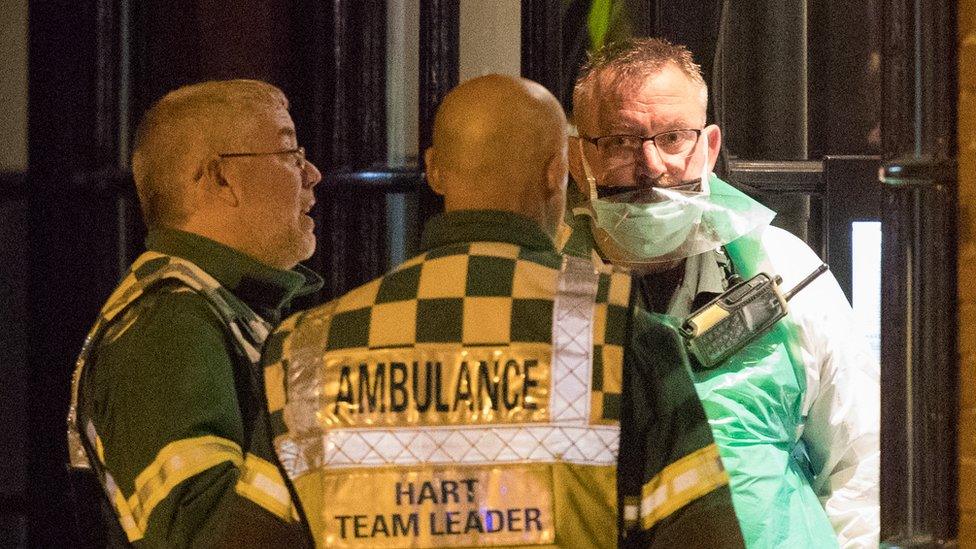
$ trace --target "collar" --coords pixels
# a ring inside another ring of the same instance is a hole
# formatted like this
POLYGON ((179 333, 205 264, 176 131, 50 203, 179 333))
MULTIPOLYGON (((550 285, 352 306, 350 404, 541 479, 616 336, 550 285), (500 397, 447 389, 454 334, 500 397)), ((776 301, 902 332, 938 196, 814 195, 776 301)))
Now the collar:
POLYGON ((157 228, 150 230, 146 240, 147 249, 187 260, 193 263, 215 278, 219 283, 261 316, 270 319, 278 319, 281 309, 288 305, 292 299, 317 291, 323 284, 323 279, 302 264, 291 270, 282 270, 271 267, 237 250, 197 234, 168 228, 157 228))
POLYGON ((683 318, 689 315, 698 308, 726 290, 729 284, 727 279, 729 260, 722 249, 717 249, 686 258, 684 265, 684 274, 668 300, 666 312, 670 315, 683 318))
POLYGON ((421 250, 425 251, 448 245, 482 241, 508 243, 535 250, 558 253, 551 239, 533 219, 510 212, 494 210, 463 210, 439 214, 427 222, 421 240, 421 250))
POLYGON ((718 249, 702 253, 695 256, 696 262, 687 261, 685 280, 694 284, 690 286, 695 296, 704 293, 719 294, 725 291, 728 285, 728 274, 729 260, 723 249, 718 249))

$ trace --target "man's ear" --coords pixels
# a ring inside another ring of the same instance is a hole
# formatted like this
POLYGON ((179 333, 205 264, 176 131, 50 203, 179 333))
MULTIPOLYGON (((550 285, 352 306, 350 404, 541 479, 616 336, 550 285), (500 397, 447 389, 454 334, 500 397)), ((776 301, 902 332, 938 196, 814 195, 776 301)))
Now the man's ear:
POLYGON ((582 165, 581 148, 581 141, 579 137, 573 136, 568 137, 568 152, 569 172, 578 189, 585 195, 588 195, 587 184, 584 170, 582 165))
POLYGON ((227 205, 235 207, 240 205, 242 179, 237 174, 236 170, 228 169, 220 159, 216 157, 206 161, 202 168, 202 174, 199 178, 200 188, 213 198, 227 205))
POLYGON ((567 155, 561 150, 553 154, 550 158, 546 166, 546 184, 549 197, 556 193, 565 193, 568 176, 568 164, 567 155))
POLYGON ((703 129, 703 134, 705 132, 708 149, 708 159, 709 163, 708 170, 710 173, 714 168, 721 150, 722 140, 721 130, 719 126, 712 124, 703 129))
POLYGON ((433 191, 438 195, 443 196, 444 192, 440 171, 435 162, 435 155, 433 146, 426 149, 424 154, 425 166, 425 173, 428 184, 433 191))

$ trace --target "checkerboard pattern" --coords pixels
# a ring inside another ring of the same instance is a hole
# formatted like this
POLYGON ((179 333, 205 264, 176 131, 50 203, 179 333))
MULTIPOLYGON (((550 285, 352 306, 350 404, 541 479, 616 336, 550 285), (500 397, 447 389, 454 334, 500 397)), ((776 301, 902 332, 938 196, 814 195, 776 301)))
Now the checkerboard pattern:
POLYGON ((549 342, 551 337, 552 301, 555 292, 560 258, 556 255, 523 257, 520 247, 511 244, 478 242, 466 245, 437 248, 404 264, 401 268, 338 299, 331 319, 327 342, 328 350, 401 347, 432 343, 460 343, 467 346, 502 345, 518 342, 549 342))
MULTIPOLYGON (((324 348, 323 352, 343 350, 355 351, 410 347, 422 344, 460 344, 467 347, 486 346, 504 346, 514 343, 551 343, 553 306, 563 257, 556 254, 524 249, 510 243, 476 242, 467 244, 440 247, 410 259, 393 272, 370 282, 327 304, 287 320, 269 340, 266 349, 266 364, 279 368, 291 358, 292 349, 324 348)), ((595 306, 591 419, 594 423, 614 424, 619 422, 626 315, 630 292, 630 277, 624 272, 601 267, 595 306)))
POLYGON ((595 305, 593 351, 593 365, 591 395, 591 416, 594 423, 614 424, 619 422, 620 414, 623 372, 623 349, 627 323, 627 314, 630 295, 631 276, 623 271, 609 267, 601 269, 595 305))

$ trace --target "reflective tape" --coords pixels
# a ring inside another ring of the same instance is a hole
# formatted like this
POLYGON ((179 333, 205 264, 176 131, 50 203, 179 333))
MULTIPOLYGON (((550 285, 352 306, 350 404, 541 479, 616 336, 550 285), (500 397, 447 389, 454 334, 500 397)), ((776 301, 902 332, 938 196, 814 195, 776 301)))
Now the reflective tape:
POLYGON ((129 541, 134 542, 142 538, 145 532, 145 527, 139 527, 128 503, 111 474, 105 471, 104 487, 115 510, 120 523, 129 541))
POLYGON ((241 449, 237 444, 224 438, 209 435, 195 438, 179 440, 166 445, 157 455, 156 459, 135 478, 135 493, 129 498, 128 503, 138 528, 145 530, 148 524, 149 518, 155 506, 169 495, 173 488, 185 480, 223 462, 228 461, 239 467, 243 461, 241 449))
POLYGON ((94 425, 90 420, 86 425, 86 435, 95 447, 96 455, 101 465, 100 470, 104 476, 102 483, 103 488, 119 519, 121 525, 129 541, 134 542, 144 537, 144 530, 138 527, 132 513, 129 505, 114 479, 104 466, 104 451, 103 444, 95 429, 94 425))
POLYGON ((266 391, 267 402, 269 413, 273 413, 283 409, 285 405, 286 401, 284 373, 284 367, 282 362, 277 362, 264 368, 264 380, 266 391))
POLYGON ((294 521, 298 515, 292 503, 290 494, 279 471, 275 465, 254 455, 249 453, 246 457, 243 468, 242 475, 235 488, 237 493, 250 500, 287 522, 294 521))
POLYGON ((642 498, 640 508, 641 522, 644 529, 650 529, 658 522, 698 498, 720 487, 728 484, 728 476, 722 465, 717 446, 712 444, 681 458, 668 466, 642 487, 642 498))
POLYGON ((553 423, 584 425, 589 424, 593 344, 594 300, 598 289, 599 275, 589 261, 565 255, 558 282, 558 287, 553 306, 552 337, 553 352, 552 367, 553 389, 551 395, 551 417, 553 423))
POLYGON ((106 487, 114 497, 121 521, 128 534, 131 528, 140 538, 148 526, 150 516, 155 507, 169 495, 174 488, 182 482, 221 463, 229 462, 241 470, 240 478, 234 489, 237 493, 286 521, 296 521, 296 512, 292 504, 289 492, 276 466, 252 454, 247 454, 245 459, 238 444, 223 438, 209 435, 173 442, 164 447, 153 462, 136 477, 134 494, 126 502, 112 479, 107 474, 106 487))

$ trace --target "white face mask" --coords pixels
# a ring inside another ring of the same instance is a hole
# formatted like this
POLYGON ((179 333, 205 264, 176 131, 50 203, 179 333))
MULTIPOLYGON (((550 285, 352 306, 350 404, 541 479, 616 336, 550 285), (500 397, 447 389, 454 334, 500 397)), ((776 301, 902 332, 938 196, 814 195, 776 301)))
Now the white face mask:
POLYGON ((578 213, 589 214, 594 236, 602 254, 612 262, 627 264, 669 261, 689 256, 716 247, 707 234, 699 230, 704 206, 702 199, 708 198, 708 150, 705 146, 700 182, 702 191, 688 191, 682 189, 697 185, 699 181, 691 181, 676 188, 639 189, 615 195, 609 199, 598 198, 597 183, 587 160, 580 139, 579 144, 583 168, 589 190, 589 206, 578 213))

